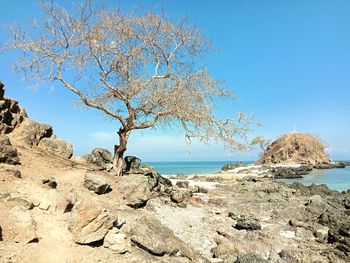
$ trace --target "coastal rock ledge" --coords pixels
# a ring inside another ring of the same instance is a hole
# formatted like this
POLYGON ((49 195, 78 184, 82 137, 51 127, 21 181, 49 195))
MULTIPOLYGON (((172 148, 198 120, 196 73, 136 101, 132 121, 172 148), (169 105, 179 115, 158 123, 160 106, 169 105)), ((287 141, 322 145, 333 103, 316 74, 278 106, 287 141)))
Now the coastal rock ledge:
POLYGON ((257 164, 294 164, 317 165, 329 165, 333 163, 329 158, 325 152, 325 147, 323 143, 317 138, 309 134, 303 133, 293 132, 288 134, 284 135, 273 142, 268 146, 266 150, 261 157, 257 162, 257 164))

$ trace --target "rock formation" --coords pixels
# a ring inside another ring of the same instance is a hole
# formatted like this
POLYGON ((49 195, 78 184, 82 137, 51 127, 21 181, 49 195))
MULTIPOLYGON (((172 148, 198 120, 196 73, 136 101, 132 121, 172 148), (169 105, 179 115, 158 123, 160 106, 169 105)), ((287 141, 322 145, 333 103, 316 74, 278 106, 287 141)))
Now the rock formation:
POLYGON ((84 156, 82 157, 84 158, 86 162, 90 163, 98 167, 102 170, 105 170, 110 171, 113 167, 113 158, 112 153, 105 149, 101 148, 94 148, 91 153, 84 156))
POLYGON ((0 163, 12 164, 13 165, 20 164, 20 160, 18 156, 17 149, 14 147, 12 145, 8 136, 4 135, 0 135, 0 163))
MULTIPOLYGON (((106 164, 111 165, 113 155, 103 150, 92 151, 96 158, 94 166, 80 158, 67 159, 68 155, 58 143, 50 125, 41 124, 25 118, 10 133, 0 136, 0 158, 4 163, 0 164, 0 262, 54 262, 119 262, 176 262, 180 263, 199 262, 350 262, 350 191, 340 193, 321 186, 286 185, 272 180, 272 176, 288 176, 301 173, 304 168, 275 170, 268 176, 261 175, 254 177, 241 174, 237 177, 220 174, 209 176, 178 176, 172 181, 156 172, 152 167, 141 165, 141 160, 135 157, 127 157, 125 161, 125 176, 117 177, 106 171, 106 164), (61 152, 61 156, 48 152, 61 152)), ((265 167, 276 168, 272 165, 265 167)))
MULTIPOLYGON (((29 119, 24 109, 19 106, 17 101, 10 98, 4 97, 5 90, 3 82, 0 82, 0 134, 9 134, 13 140, 23 142, 29 146, 38 146, 46 150, 68 158, 72 157, 73 151, 73 146, 69 142, 57 139, 56 135, 54 135, 52 127, 48 124, 43 124, 29 119)), ((1 142, 8 142, 2 136, 1 142)), ((6 145, 7 148, 12 145, 1 143, 1 145, 6 145)), ((1 147, 3 151, 5 146, 1 147)))
POLYGON ((293 163, 300 164, 316 165, 319 164, 326 165, 331 164, 331 161, 325 152, 325 148, 321 141, 313 136, 309 134, 301 133, 289 133, 279 138, 270 144, 259 160, 258 159, 257 164, 289 164, 293 163))
POLYGON ((7 134, 11 132, 21 123, 22 123, 25 118, 27 118, 27 115, 24 109, 20 107, 19 106, 17 101, 6 97, 4 97, 5 89, 4 90, 4 85, 0 80, 0 134, 7 134))

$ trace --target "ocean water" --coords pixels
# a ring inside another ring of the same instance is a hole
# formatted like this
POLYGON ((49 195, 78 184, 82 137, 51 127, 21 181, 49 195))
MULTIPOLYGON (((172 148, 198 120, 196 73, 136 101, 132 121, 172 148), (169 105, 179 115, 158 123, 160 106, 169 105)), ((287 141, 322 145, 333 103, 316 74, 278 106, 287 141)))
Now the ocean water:
MULTIPOLYGON (((231 161, 195 161, 191 162, 187 161, 181 162, 148 162, 148 164, 153 167, 161 174, 165 175, 188 174, 202 174, 215 173, 221 170, 223 166, 229 163, 238 163, 234 161, 230 162, 231 161)), ((246 163, 253 163, 251 162, 243 162, 246 163)))
POLYGON ((345 191, 350 189, 350 167, 336 169, 316 170, 312 171, 309 175, 305 175, 304 178, 294 179, 290 179, 278 180, 288 183, 298 182, 305 185, 318 184, 325 184, 331 189, 341 191, 345 191))
MULTIPOLYGON (((152 166, 160 173, 164 175, 187 174, 194 174, 215 173, 219 171, 222 167, 228 163, 238 163, 234 161, 200 161, 190 162, 184 161, 182 162, 148 162, 148 164, 152 166)), ((330 189, 341 191, 345 191, 350 188, 350 167, 347 167, 343 169, 337 169, 317 170, 313 171, 308 175, 304 176, 304 178, 297 179, 293 179, 279 180, 287 183, 299 182, 305 185, 318 184, 326 184, 330 189)), ((251 162, 244 162, 247 163, 253 163, 251 162)))

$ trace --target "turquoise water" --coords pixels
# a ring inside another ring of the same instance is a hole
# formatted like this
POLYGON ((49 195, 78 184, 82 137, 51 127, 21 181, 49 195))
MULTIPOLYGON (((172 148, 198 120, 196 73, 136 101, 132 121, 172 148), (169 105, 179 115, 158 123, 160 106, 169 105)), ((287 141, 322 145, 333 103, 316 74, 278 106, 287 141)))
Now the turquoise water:
MULTIPOLYGON (((160 173, 164 175, 185 174, 194 174, 215 173, 220 171, 221 167, 228 163, 236 163, 233 161, 198 161, 194 162, 148 162, 148 164, 152 166, 160 173)), ((317 170, 313 171, 308 175, 304 176, 304 178, 297 179, 279 180, 288 183, 299 182, 305 185, 309 185, 313 183, 318 184, 326 184, 330 189, 341 191, 345 191, 350 188, 350 167, 347 167, 343 169, 337 169, 317 170)), ((247 163, 253 163, 251 162, 244 162, 247 163)))
POLYGON ((350 189, 350 167, 342 168, 336 169, 318 170, 312 171, 309 175, 305 175, 304 178, 294 179, 278 180, 288 183, 298 182, 307 185, 311 185, 312 183, 319 184, 326 184, 330 188, 334 190, 343 191, 350 189))
MULTIPOLYGON (((194 174, 215 173, 220 171, 223 166, 229 163, 236 163, 235 161, 229 162, 231 161, 202 161, 188 162, 185 161, 181 162, 148 162, 148 164, 156 169, 160 173, 164 175, 187 174, 194 174)), ((253 163, 251 162, 244 162, 247 163, 253 163)))

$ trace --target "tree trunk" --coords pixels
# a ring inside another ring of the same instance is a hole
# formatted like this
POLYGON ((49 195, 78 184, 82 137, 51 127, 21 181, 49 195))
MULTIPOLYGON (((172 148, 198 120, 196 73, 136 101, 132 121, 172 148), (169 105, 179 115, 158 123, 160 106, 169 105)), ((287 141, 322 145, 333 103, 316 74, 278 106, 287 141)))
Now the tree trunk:
POLYGON ((115 145, 114 150, 113 170, 116 175, 118 176, 122 176, 123 174, 123 170, 124 162, 123 158, 124 154, 127 149, 127 145, 129 134, 129 132, 127 132, 123 129, 121 129, 118 131, 119 139, 119 145, 115 145))

